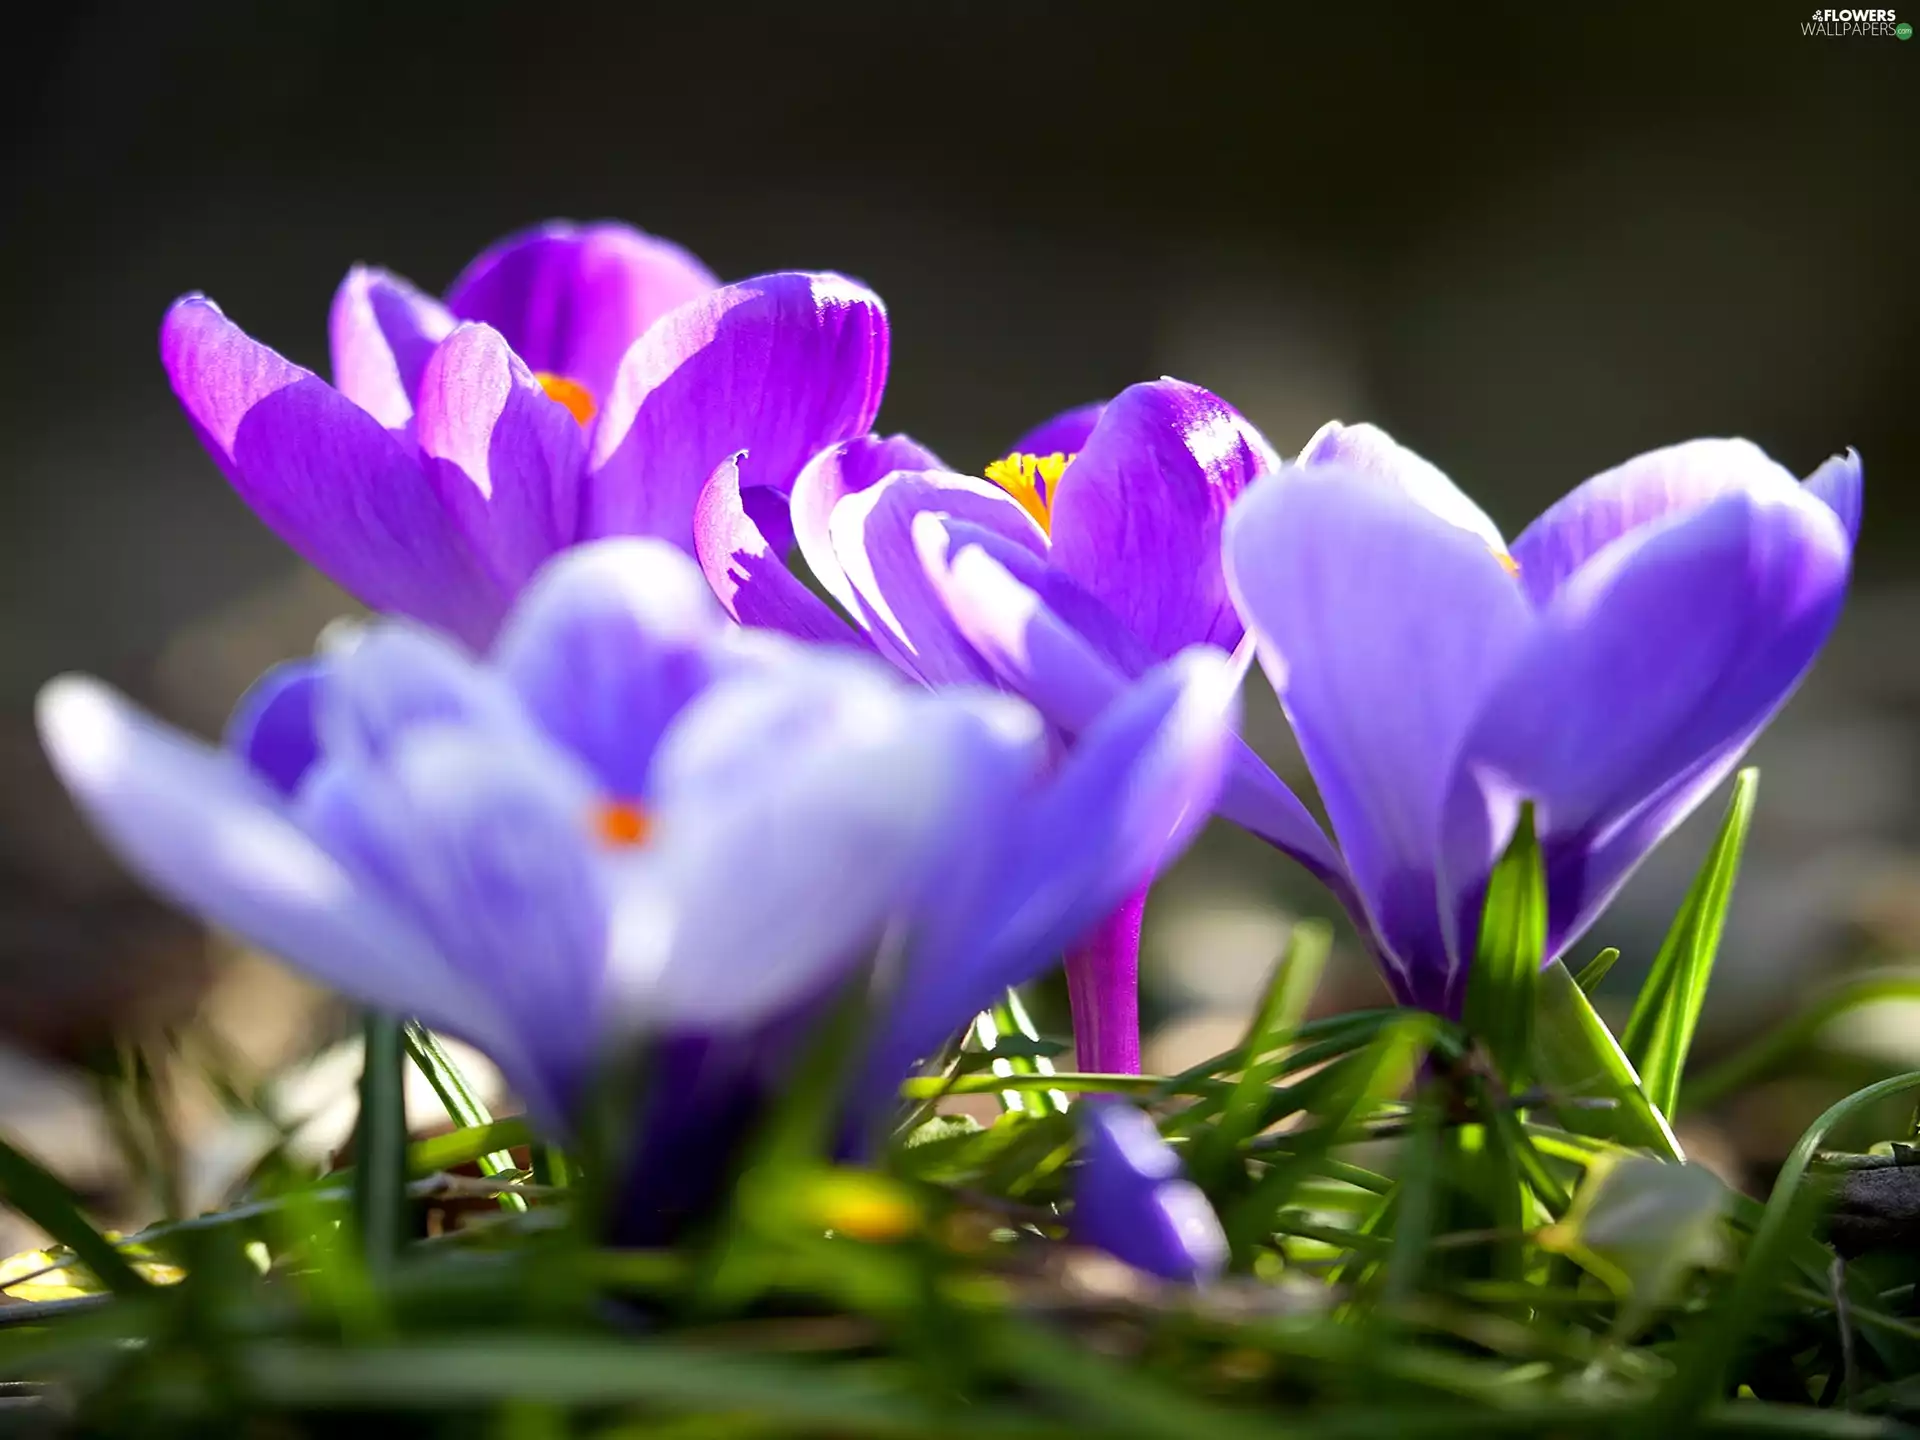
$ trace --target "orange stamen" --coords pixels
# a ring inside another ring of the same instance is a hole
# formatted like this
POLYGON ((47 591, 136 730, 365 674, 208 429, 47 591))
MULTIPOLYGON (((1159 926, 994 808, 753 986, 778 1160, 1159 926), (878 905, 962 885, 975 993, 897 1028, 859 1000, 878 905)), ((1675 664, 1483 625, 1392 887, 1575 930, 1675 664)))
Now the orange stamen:
POLYGON ((569 411, 580 425, 584 426, 590 423, 597 412, 597 406, 591 393, 586 387, 563 375, 543 371, 534 373, 534 377, 549 397, 569 411))
POLYGON ((600 803, 595 812, 594 823, 597 836, 605 845, 615 848, 631 848, 645 843, 651 832, 651 820, 639 804, 630 801, 611 800, 600 803))

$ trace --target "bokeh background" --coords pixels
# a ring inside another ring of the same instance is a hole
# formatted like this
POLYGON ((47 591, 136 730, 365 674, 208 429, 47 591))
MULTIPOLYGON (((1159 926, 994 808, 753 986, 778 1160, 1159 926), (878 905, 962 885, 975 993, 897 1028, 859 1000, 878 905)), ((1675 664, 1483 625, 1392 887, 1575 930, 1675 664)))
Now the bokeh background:
MULTIPOLYGON (((35 755, 28 716, 35 687, 64 668, 102 672, 175 719, 211 733, 252 673, 305 647, 343 599, 297 565, 229 492, 177 413, 154 353, 157 322, 176 293, 203 288, 256 335, 324 371, 326 302, 350 262, 372 260, 438 289, 490 238, 546 216, 620 217, 686 243, 726 278, 789 267, 839 268, 873 283, 891 305, 895 362, 882 421, 974 469, 1052 411, 1167 372, 1219 390, 1290 451, 1328 417, 1377 420, 1456 475, 1511 532, 1569 484, 1641 449, 1699 434, 1747 434, 1800 473, 1849 443, 1865 456, 1870 491, 1855 601, 1826 659, 1763 746, 1760 811, 1701 1042, 1710 1058, 1856 970, 1920 955, 1920 489, 1920 288, 1909 282, 1920 233, 1920 42, 1807 38, 1805 0, 1672 5, 1160 3, 519 4, 111 2, 47 7, 10 48, 0 229, 0 833, 0 1122, 111 1197, 115 1163, 83 1080, 61 1065, 114 1031, 201 1016, 256 1071, 310 1050, 327 1011, 267 964, 233 957, 144 899, 85 838, 35 755)), ((1327 904, 1258 844, 1220 832, 1185 861, 1150 913, 1150 1002, 1161 1060, 1228 1043, 1294 917, 1327 904)), ((1696 1147, 1736 1174, 1775 1159, 1841 1076, 1920 1060, 1920 1012, 1894 1005, 1849 1020, 1800 1066, 1693 1124, 1696 1147)), ((1631 993, 1706 843, 1698 822, 1657 855, 1584 948, 1624 947, 1612 996, 1631 993)), ((1288 742, 1270 695, 1254 694, 1248 723, 1259 747, 1284 760, 1288 742)), ((1347 965, 1327 1003, 1371 999, 1364 965, 1347 965)))

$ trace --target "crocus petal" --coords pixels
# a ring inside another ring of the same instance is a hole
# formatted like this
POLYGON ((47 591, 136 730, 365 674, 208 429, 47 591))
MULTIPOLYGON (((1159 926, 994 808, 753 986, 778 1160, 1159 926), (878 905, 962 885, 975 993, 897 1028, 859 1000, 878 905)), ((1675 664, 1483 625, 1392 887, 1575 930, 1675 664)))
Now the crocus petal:
POLYGON ((335 293, 328 320, 334 387, 392 431, 403 429, 413 416, 421 376, 435 347, 452 332, 456 320, 442 305, 401 278, 382 270, 356 265, 335 293))
POLYGON ((497 1015, 457 985, 446 964, 415 926, 358 881, 293 821, 272 789, 236 759, 155 722, 109 688, 87 677, 67 676, 50 682, 41 692, 36 712, 42 743, 67 788, 113 852, 154 889, 197 916, 238 934, 365 1003, 399 1013, 415 1014, 490 1049, 503 1040, 497 1015))
POLYGON ((1190 643, 1212 643, 1231 650, 1243 632, 1226 590, 1220 559, 1222 525, 1230 502, 1258 475, 1279 465, 1278 458, 1257 431, 1224 402, 1199 387, 1168 379, 1131 387, 1111 402, 1060 480, 1052 504, 1052 562, 1107 605, 1156 658, 1166 658, 1190 643))
POLYGON ((1863 507, 1863 467, 1859 454, 1850 447, 1843 455, 1835 455, 1821 465, 1805 482, 1806 488, 1825 502, 1841 520, 1851 542, 1857 542, 1863 507))
POLYGON ((593 1065, 607 928, 607 886, 594 839, 595 793, 584 773, 538 741, 517 742, 456 724, 424 723, 398 735, 383 765, 328 765, 302 800, 302 819, 371 886, 385 886, 391 906, 404 910, 452 967, 459 988, 479 991, 511 1024, 519 1045, 494 1057, 547 1124, 571 1110, 593 1065))
POLYGON ((1694 511, 1731 492, 1775 497, 1799 486, 1795 478, 1751 442, 1740 439, 1699 439, 1645 453, 1589 479, 1546 510, 1512 543, 1523 586, 1537 605, 1545 603, 1591 558, 1622 535, 1672 514, 1694 511))
POLYGON ((1305 444, 1297 463, 1304 469, 1333 468, 1362 473, 1403 492, 1410 499, 1444 519, 1476 535, 1497 554, 1504 554, 1507 547, 1499 529, 1485 512, 1432 463, 1394 440, 1384 430, 1370 424, 1349 425, 1330 420, 1305 444))
POLYGON ((317 691, 316 721, 321 753, 335 760, 382 762, 407 730, 426 724, 456 723, 507 736, 524 736, 531 728, 507 687, 441 636, 399 622, 373 625, 345 651, 328 657, 328 682, 317 691))
POLYGON ((913 536, 916 520, 923 515, 946 516, 988 529, 1039 554, 1046 540, 1032 518, 1003 490, 982 479, 960 475, 899 472, 843 500, 834 510, 829 527, 835 553, 854 595, 856 610, 881 653, 926 684, 978 683, 991 678, 985 666, 959 634, 926 572, 913 536))
POLYGON ((1205 1195, 1182 1175, 1179 1162, 1148 1117, 1134 1106, 1112 1101, 1094 1101, 1079 1107, 1085 1146, 1075 1179, 1071 1234, 1077 1242, 1099 1248, 1136 1268, 1164 1279, 1188 1283, 1210 1279, 1225 1269, 1229 1250, 1225 1234, 1205 1195))
MULTIPOLYGON (((868 692, 871 701, 842 731, 786 751, 777 773, 764 772, 753 794, 724 778, 701 794, 682 787, 664 799, 650 865, 621 896, 611 954, 628 1027, 712 1034, 738 1032, 807 1000, 874 953, 890 921, 904 916, 925 889, 976 776, 963 759, 980 755, 948 744, 949 710, 936 698, 891 688, 868 692)), ((701 725, 700 702, 695 702, 674 734, 701 725)))
POLYGON ((857 617, 860 613, 858 601, 834 550, 829 528, 832 512, 843 497, 866 489, 896 471, 943 471, 946 467, 933 454, 904 434, 887 437, 871 435, 856 437, 821 451, 804 468, 792 487, 790 514, 796 541, 812 574, 845 611, 857 617))
POLYGON ((687 303, 660 320, 623 360, 594 434, 587 535, 652 534, 691 548, 693 513, 700 488, 721 460, 745 450, 739 483, 788 492, 804 464, 822 449, 869 430, 878 408, 887 370, 888 336, 884 307, 872 292, 842 276, 783 272, 719 289, 687 303))
POLYGON ((628 538, 600 541, 566 552, 535 579, 504 629, 494 653, 495 664, 545 733, 585 763, 611 795, 636 800, 650 795, 649 772, 660 736, 685 704, 711 681, 714 667, 707 650, 727 624, 696 564, 683 553, 662 541, 628 538))
POLYGON ((1258 641, 1260 657, 1313 773, 1355 885, 1404 998, 1423 1000, 1428 986, 1445 982, 1447 953, 1436 907, 1435 850, 1451 759, 1489 690, 1532 625, 1527 600, 1482 539, 1408 497, 1402 488, 1357 471, 1289 469, 1251 489, 1235 510, 1227 532, 1227 569, 1236 599, 1258 641))
POLYGON ((1448 807, 1444 872, 1461 954, 1469 953, 1486 873, 1520 799, 1533 799, 1548 872, 1551 944, 1556 950, 1582 931, 1648 849, 1731 770, 1741 750, 1794 689, 1838 616, 1850 567, 1845 529, 1824 502, 1794 484, 1783 491, 1733 490, 1699 511, 1647 527, 1590 562, 1554 597, 1466 734, 1448 807))
POLYGON ((552 222, 506 238, 475 259, 452 285, 446 303, 457 316, 484 322, 500 332, 532 370, 563 376, 583 386, 603 403, 626 351, 662 316, 719 286, 718 279, 685 249, 622 224, 552 222))
POLYGON ((1108 405, 1106 400, 1081 405, 1063 412, 1040 424, 1020 437, 1012 448, 1014 453, 1044 456, 1059 453, 1071 456, 1083 449, 1108 405))
POLYGON ((581 427, 570 412, 551 398, 499 333, 485 325, 461 324, 433 353, 419 382, 416 436, 441 499, 505 591, 517 592, 542 563, 575 540, 586 449, 581 427))
POLYGON ((283 796, 293 796, 320 754, 317 726, 318 695, 325 675, 325 663, 315 658, 282 663, 269 670, 245 692, 230 718, 223 740, 224 746, 283 796))
POLYGON ((787 569, 783 553, 773 548, 744 503, 739 484, 738 457, 730 457, 715 470, 702 492, 694 520, 694 549, 708 582, 723 607, 738 623, 778 630, 806 640, 865 646, 867 642, 787 569))
MULTIPOLYGON (((947 536, 928 537, 922 521, 922 559, 956 627, 1003 683, 1035 704, 1050 721, 1076 736, 1127 688, 1130 667, 1122 668, 1129 637, 1118 631, 1117 619, 1095 620, 1103 606, 1058 572, 1019 573, 1021 552, 980 542, 963 544, 946 560, 947 536), (1062 618, 1062 608, 1075 616, 1074 625, 1062 618)), ((1344 887, 1342 863, 1321 828, 1300 800, 1237 736, 1229 743, 1226 773, 1215 811, 1291 856, 1327 882, 1344 887)))
POLYGON ((246 503, 295 551, 374 609, 409 615, 468 639, 488 635, 505 608, 506 596, 478 564, 411 453, 373 417, 316 377, 248 337, 204 297, 190 296, 173 305, 162 328, 162 356, 172 384, 204 444, 246 503))

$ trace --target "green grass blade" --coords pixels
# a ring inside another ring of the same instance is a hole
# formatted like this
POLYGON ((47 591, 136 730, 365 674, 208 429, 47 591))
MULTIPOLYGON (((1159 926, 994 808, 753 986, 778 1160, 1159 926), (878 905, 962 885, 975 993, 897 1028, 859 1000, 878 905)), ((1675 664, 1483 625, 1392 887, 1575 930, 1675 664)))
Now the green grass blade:
MULTIPOLYGON (((1051 1075, 1055 1068, 1049 1057, 1031 1052, 1031 1048, 1042 1039, 1016 990, 1009 989, 999 1003, 976 1018, 972 1034, 981 1051, 993 1057, 987 1065, 996 1077, 1051 1075)), ((1065 1112, 1071 1102, 1064 1091, 1008 1088, 1000 1093, 1002 1109, 1040 1115, 1065 1112)))
POLYGON ((1750 767, 1739 772, 1722 826, 1657 956, 1621 1038, 1624 1051, 1634 1061, 1650 1100, 1665 1114, 1672 1114, 1678 1101, 1682 1075, 1716 955, 1753 810, 1759 771, 1750 767))
MULTIPOLYGON (((495 1117, 473 1089, 458 1064, 437 1035, 417 1021, 409 1020, 404 1026, 403 1037, 410 1060, 419 1069, 455 1124, 463 1128, 489 1124, 495 1117)), ((485 1176, 499 1175, 516 1169, 511 1153, 502 1149, 478 1157, 476 1163, 485 1176)), ((498 1202, 502 1209, 523 1212, 529 1207, 524 1196, 503 1193, 498 1202)))
POLYGON ((408 1211, 405 1187, 407 1136, 404 1104, 402 1023, 395 1017, 369 1013, 364 1022, 365 1055, 359 1091, 360 1113, 355 1135, 356 1166, 353 1181, 354 1213, 369 1273, 377 1275, 389 1274, 404 1244, 408 1211))
POLYGON ((1617 948, 1609 947, 1603 949, 1579 971, 1575 978, 1581 990, 1590 997, 1620 957, 1621 952, 1617 948))
POLYGON ((86 1218, 71 1190, 55 1175, 14 1147, 0 1140, 0 1200, 48 1234, 56 1243, 66 1246, 108 1290, 120 1295, 136 1295, 151 1290, 117 1247, 86 1218))
POLYGON ((1541 971, 1532 1064, 1532 1076, 1557 1100, 1611 1100, 1611 1108, 1556 1107, 1561 1126, 1576 1134, 1649 1150, 1673 1161, 1685 1158, 1665 1115, 1652 1103, 1635 1068, 1566 966, 1557 960, 1541 971))
POLYGON ((1523 804, 1512 838, 1489 879, 1477 944, 1469 974, 1463 1017, 1466 1029, 1484 1043, 1508 1086, 1517 1088, 1524 1080, 1529 1065, 1539 977, 1546 944, 1547 906, 1543 858, 1535 833, 1532 804, 1523 804))

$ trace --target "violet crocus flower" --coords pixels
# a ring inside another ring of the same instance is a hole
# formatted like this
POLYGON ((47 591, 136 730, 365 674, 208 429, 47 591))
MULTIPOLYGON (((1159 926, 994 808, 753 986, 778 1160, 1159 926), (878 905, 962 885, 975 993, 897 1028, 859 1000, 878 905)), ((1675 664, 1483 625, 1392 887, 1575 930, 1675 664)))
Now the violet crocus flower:
POLYGON ((1077 1242, 1102 1249, 1138 1269, 1168 1280, 1192 1283, 1213 1278, 1224 1269, 1230 1251, 1224 1231, 1205 1194, 1184 1176, 1178 1159, 1146 1114, 1128 1103, 1097 1100, 1080 1107, 1084 1147, 1075 1180, 1071 1232, 1077 1242))
POLYGON ((657 536, 689 549, 695 496, 717 462, 737 452, 747 503, 776 518, 797 472, 817 450, 870 428, 884 387, 889 342, 883 305, 868 289, 837 275, 785 272, 723 286, 683 249, 624 226, 550 224, 507 239, 474 261, 440 302, 386 271, 356 267, 338 289, 330 315, 333 385, 255 341, 198 294, 176 301, 162 326, 161 351, 171 383, 203 443, 241 497, 297 553, 373 609, 418 619, 476 645, 489 641, 517 592, 548 557, 582 540, 618 535, 657 536))
POLYGON ((1211 801, 1234 715, 1224 662, 1201 651, 1159 666, 1095 724, 1066 765, 1050 768, 1038 717, 1005 695, 908 687, 871 659, 738 632, 720 612, 692 560, 663 542, 629 538, 578 547, 529 588, 484 663, 409 622, 376 622, 345 650, 270 671, 238 710, 222 750, 169 730, 90 678, 56 679, 40 697, 41 736, 62 778, 112 849, 159 892, 369 1006, 415 1016, 488 1052, 542 1127, 568 1134, 601 1062, 642 1036, 653 1046, 655 1091, 636 1144, 641 1191, 621 1238, 656 1239, 710 1203, 737 1135, 778 1081, 824 999, 878 952, 896 957, 878 985, 869 1073, 889 1095, 910 1065, 973 1017, 982 991, 1027 980, 1181 845, 1211 801))
POLYGON ((1522 801, 1533 801, 1548 883, 1550 956, 1581 935, 1643 857, 1715 788, 1806 673, 1842 607, 1861 507, 1862 469, 1852 451, 1828 461, 1803 484, 1746 440, 1698 440, 1641 455, 1576 487, 1507 545, 1489 518, 1437 469, 1372 426, 1325 426, 1293 466, 1251 488, 1227 523, 1227 576, 1321 792, 1386 975, 1402 1001, 1452 1015, 1459 1010, 1490 869, 1509 839, 1522 801))
MULTIPOLYGON (((1230 504, 1256 476, 1280 463, 1263 438, 1232 407, 1198 386, 1167 379, 1133 386, 1109 403, 1080 407, 1032 431, 983 477, 956 474, 908 437, 861 436, 817 455, 793 485, 791 530, 812 574, 859 628, 857 638, 927 685, 998 685, 1030 700, 1065 739, 1078 734, 1138 676, 1185 647, 1201 644, 1234 650, 1244 631, 1228 595, 1220 558, 1220 530, 1230 504)), ((855 638, 845 621, 789 573, 781 538, 764 533, 725 464, 704 490, 695 521, 695 549, 715 590, 736 619, 820 640, 855 638)), ((1137 976, 1142 892, 1076 944, 1066 958, 1081 1067, 1108 1073, 1139 1070, 1137 976)), ((1236 738, 1217 810, 1293 855, 1338 889, 1345 885, 1335 850, 1296 796, 1236 738)))

